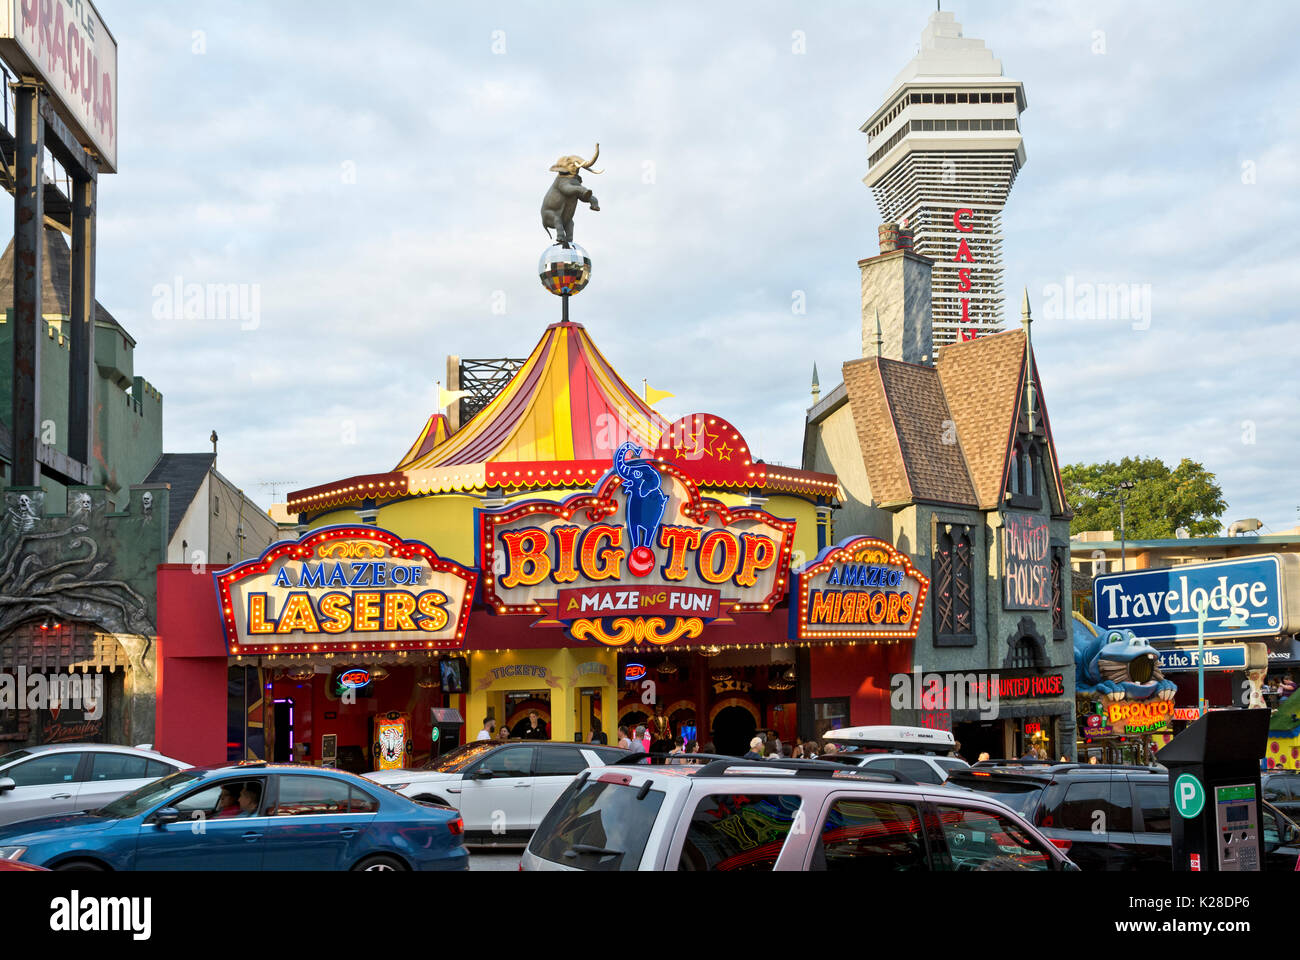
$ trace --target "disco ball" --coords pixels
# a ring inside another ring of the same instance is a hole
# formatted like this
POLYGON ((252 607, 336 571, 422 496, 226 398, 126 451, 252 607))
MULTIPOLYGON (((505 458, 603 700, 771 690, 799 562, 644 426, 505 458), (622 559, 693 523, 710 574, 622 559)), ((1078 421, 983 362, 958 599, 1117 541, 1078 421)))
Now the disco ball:
POLYGON ((575 294, 583 290, 589 281, 591 273, 591 260, 583 248, 575 244, 564 245, 556 243, 545 250, 539 262, 538 271, 540 279, 547 290, 556 295, 575 294))

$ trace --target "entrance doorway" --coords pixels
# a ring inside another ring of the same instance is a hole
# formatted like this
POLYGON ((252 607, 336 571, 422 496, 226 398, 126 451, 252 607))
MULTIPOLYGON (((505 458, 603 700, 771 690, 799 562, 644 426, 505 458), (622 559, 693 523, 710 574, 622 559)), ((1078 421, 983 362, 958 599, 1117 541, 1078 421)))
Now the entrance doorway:
POLYGON ((1001 721, 983 722, 975 721, 954 724, 953 736, 961 746, 960 755, 969 762, 973 764, 982 753, 988 753, 991 759, 1014 759, 1005 756, 1006 752, 1001 721))
POLYGON ((294 739, 293 720, 293 699, 275 699, 274 704, 274 727, 273 762, 280 763, 286 763, 293 760, 293 743, 294 739))
POLYGON ((756 733, 757 727, 753 715, 745 708, 738 706, 728 706, 719 711, 713 721, 713 739, 716 753, 737 756, 742 756, 748 751, 750 742, 756 733))

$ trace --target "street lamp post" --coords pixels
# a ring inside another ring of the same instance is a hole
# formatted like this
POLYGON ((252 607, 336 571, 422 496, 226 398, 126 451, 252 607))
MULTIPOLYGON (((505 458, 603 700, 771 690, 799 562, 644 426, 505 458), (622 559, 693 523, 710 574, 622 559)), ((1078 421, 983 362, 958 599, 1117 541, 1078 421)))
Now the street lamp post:
POLYGON ((1205 676, 1204 659, 1204 626, 1207 618, 1208 598, 1202 598, 1200 602, 1196 607, 1197 618, 1198 680, 1198 717, 1204 715, 1206 711, 1206 702, 1204 692, 1204 680, 1205 676))
POLYGON ((1118 499, 1120 508, 1121 544, 1121 572, 1126 571, 1126 541, 1125 518, 1125 507, 1129 489, 1133 489, 1136 485, 1134 481, 1122 481, 1118 486, 1116 495, 1118 499))

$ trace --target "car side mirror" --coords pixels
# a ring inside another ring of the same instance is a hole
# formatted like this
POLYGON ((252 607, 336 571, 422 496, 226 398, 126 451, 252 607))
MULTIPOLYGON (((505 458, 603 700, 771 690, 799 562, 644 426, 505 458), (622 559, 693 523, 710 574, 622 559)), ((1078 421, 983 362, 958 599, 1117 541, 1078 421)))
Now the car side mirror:
POLYGON ((154 824, 160 827, 172 823, 178 822, 181 818, 181 813, 176 807, 165 807, 158 810, 154 815, 152 819, 154 824))
POLYGON ((15 782, 11 777, 0 777, 0 794, 17 788, 15 782))
POLYGON ((478 780, 485 780, 492 779, 494 775, 493 775, 492 771, 481 768, 474 772, 471 779, 478 780))

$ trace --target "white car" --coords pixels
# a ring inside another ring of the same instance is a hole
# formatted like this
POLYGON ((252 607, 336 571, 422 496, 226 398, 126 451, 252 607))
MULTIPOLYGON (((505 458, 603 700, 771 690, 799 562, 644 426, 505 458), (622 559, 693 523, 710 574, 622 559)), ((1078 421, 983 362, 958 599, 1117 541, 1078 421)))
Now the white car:
POLYGON ((0 756, 0 825, 33 818, 96 809, 140 787, 191 765, 143 748, 108 744, 68 743, 24 748, 0 756))
POLYGON ((467 843, 524 844, 574 776, 589 768, 606 765, 628 754, 626 750, 600 745, 542 741, 484 741, 472 741, 434 760, 424 768, 367 772, 366 777, 412 799, 453 807, 461 813, 467 843))
POLYGON ((822 754, 819 759, 868 769, 896 771, 919 784, 943 784, 954 770, 969 770, 969 764, 962 758, 948 755, 956 745, 951 732, 919 727, 880 725, 831 730, 822 736, 824 740, 837 746, 839 752, 822 754))

